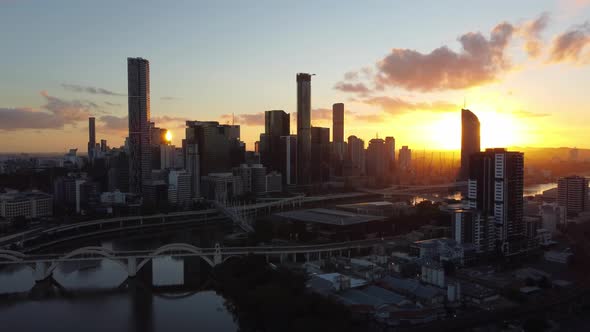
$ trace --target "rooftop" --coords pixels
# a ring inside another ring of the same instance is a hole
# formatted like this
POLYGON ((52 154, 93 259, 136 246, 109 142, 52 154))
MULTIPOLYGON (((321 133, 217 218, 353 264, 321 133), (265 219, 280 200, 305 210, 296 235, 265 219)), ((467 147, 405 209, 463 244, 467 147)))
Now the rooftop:
POLYGON ((380 216, 364 215, 338 210, 320 208, 313 209, 293 211, 278 213, 275 215, 295 221, 320 223, 324 224, 333 225, 346 226, 371 222, 384 220, 385 218, 380 216))

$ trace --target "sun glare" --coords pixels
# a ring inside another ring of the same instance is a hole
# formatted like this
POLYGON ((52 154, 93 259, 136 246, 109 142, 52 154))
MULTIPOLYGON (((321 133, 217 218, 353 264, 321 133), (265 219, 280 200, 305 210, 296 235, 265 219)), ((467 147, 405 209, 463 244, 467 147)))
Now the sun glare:
POLYGON ((165 135, 165 137, 166 141, 171 142, 172 138, 172 134, 171 131, 167 131, 165 135))

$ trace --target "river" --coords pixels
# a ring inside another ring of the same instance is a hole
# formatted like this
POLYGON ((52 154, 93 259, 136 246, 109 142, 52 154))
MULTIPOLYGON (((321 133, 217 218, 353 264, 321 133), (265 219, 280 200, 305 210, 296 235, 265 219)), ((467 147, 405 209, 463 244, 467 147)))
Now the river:
MULTIPOLYGON (((53 273, 53 281, 35 285, 31 269, 25 266, 11 265, 0 269, 0 326, 2 331, 115 331, 237 331, 238 327, 232 314, 225 307, 226 300, 208 287, 210 267, 200 258, 188 258, 185 265, 183 259, 166 257, 154 260, 152 266, 132 281, 127 281, 127 272, 118 264, 107 259, 83 264, 74 262, 62 263, 53 273)), ((117 250, 133 250, 154 249, 167 243, 184 242, 203 247, 212 246, 226 234, 223 229, 203 230, 195 229, 155 236, 138 236, 113 240, 95 241, 85 245, 98 245, 117 250)), ((64 251, 72 248, 59 248, 64 251)))

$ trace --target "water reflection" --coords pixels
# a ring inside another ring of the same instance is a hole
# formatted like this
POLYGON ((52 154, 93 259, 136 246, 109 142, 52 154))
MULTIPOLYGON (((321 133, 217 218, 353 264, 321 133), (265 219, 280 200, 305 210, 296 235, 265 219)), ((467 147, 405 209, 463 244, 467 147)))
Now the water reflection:
MULTIPOLYGON (((225 299, 211 289, 210 273, 212 268, 199 257, 162 257, 153 260, 139 271, 135 278, 128 279, 126 270, 114 261, 103 259, 90 262, 60 262, 50 280, 35 284, 32 268, 20 265, 7 265, 0 268, 0 324, 2 331, 143 331, 193 331, 197 330, 236 331, 237 327, 232 315, 224 307, 225 299)), ((98 241, 94 244, 117 250, 154 249, 167 243, 185 242, 204 247, 211 246, 223 236, 224 232, 204 233, 186 231, 150 238, 145 236, 111 241, 98 241)), ((77 247, 77 243, 68 248, 61 248, 66 251, 77 247)))

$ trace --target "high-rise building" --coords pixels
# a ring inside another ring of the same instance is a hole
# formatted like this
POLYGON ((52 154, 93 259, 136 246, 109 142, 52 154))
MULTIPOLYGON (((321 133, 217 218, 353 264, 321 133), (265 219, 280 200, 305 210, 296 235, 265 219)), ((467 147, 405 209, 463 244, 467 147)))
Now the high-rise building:
POLYGON ((186 206, 190 204, 192 195, 191 190, 191 175, 184 170, 171 170, 168 176, 168 199, 171 204, 179 206, 186 206))
POLYGON ((297 135, 288 135, 281 137, 280 163, 281 167, 279 171, 282 175, 282 180, 284 184, 289 185, 293 185, 297 184, 297 135))
POLYGON ((260 135, 260 143, 259 147, 262 164, 266 166, 271 171, 279 171, 281 168, 281 158, 280 154, 281 148, 281 137, 290 135, 290 115, 281 110, 265 111, 265 133, 260 135))
POLYGON ((101 139, 100 146, 100 150, 102 153, 106 153, 108 149, 107 140, 103 139, 101 139))
POLYGON ((150 90, 149 67, 149 61, 141 58, 128 58, 128 110, 129 132, 129 160, 130 166, 129 177, 129 188, 132 193, 141 193, 143 182, 150 179, 151 175, 151 165, 150 134, 149 130, 150 126, 150 90))
POLYGON ((395 168, 396 153, 395 144, 395 138, 390 136, 385 138, 385 147, 387 159, 387 163, 388 163, 387 167, 390 172, 395 168))
POLYGON ((387 177, 388 161, 388 154, 386 148, 385 141, 382 139, 376 138, 370 140, 367 149, 366 154, 367 166, 367 175, 371 176, 377 179, 382 180, 387 177))
POLYGON ((333 143, 344 143, 344 103, 334 103, 333 106, 333 143))
POLYGON ((96 136, 95 127, 95 118, 93 117, 89 117, 89 131, 88 152, 88 158, 91 163, 93 162, 95 155, 96 136))
POLYGON ((316 183, 326 181, 329 179, 330 149, 330 129, 322 127, 311 127, 311 166, 312 182, 316 183))
POLYGON ((499 244, 497 248, 506 255, 516 254, 526 249, 525 232, 525 227, 523 219, 524 154, 520 152, 511 152, 499 148, 497 149, 488 149, 484 152, 477 152, 471 156, 470 165, 470 172, 468 184, 468 200, 469 208, 477 210, 481 214, 480 224, 476 225, 479 234, 485 234, 485 238, 495 237, 495 242, 499 244), (492 222, 494 231, 489 230, 492 222), (493 221, 489 221, 491 216, 493 221))
POLYGON ((480 151, 480 123, 477 116, 474 113, 467 109, 461 109, 461 125, 462 129, 461 144, 461 166, 459 176, 459 180, 468 180, 469 175, 470 156, 480 151))
POLYGON ((297 154, 298 158, 297 169, 297 180, 299 185, 307 185, 311 183, 311 74, 305 73, 298 73, 296 77, 297 83, 297 154))
POLYGON ((563 216, 562 220, 566 221, 566 218, 576 217, 580 212, 587 211, 589 207, 588 194, 589 179, 579 176, 569 176, 558 179, 558 206, 560 206, 563 216))
POLYGON ((347 158, 350 162, 352 169, 350 173, 358 175, 362 175, 365 174, 366 167, 365 158, 365 148, 363 140, 353 135, 348 137, 348 154, 347 158))
POLYGON ((399 166, 402 171, 411 171, 412 157, 411 153, 413 151, 407 146, 402 146, 402 147, 399 151, 399 166))

